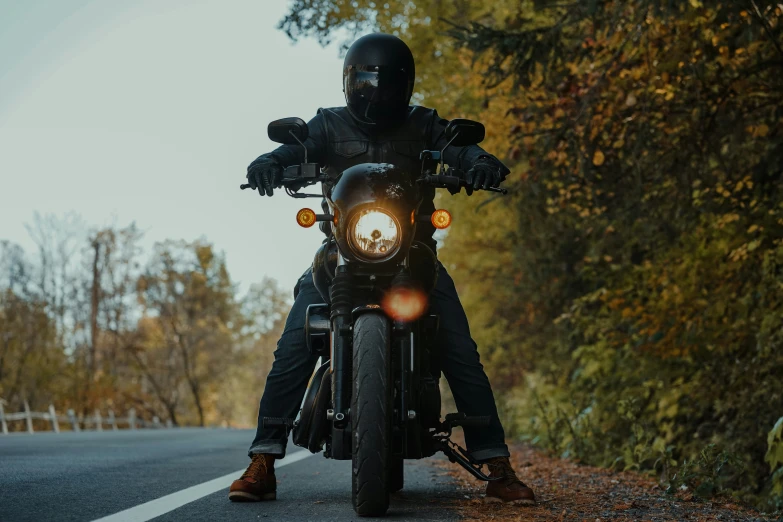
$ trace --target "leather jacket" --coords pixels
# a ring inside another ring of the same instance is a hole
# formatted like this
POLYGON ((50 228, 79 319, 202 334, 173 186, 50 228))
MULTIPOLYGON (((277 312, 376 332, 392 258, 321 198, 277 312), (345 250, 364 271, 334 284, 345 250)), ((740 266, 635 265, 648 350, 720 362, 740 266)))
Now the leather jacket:
MULTIPOLYGON (((425 150, 441 150, 446 144, 444 132, 449 121, 439 117, 435 110, 419 106, 408 106, 408 116, 399 124, 391 128, 371 129, 362 126, 353 119, 346 107, 319 109, 317 115, 308 122, 309 137, 305 142, 308 152, 308 161, 319 164, 328 175, 335 177, 348 168, 361 163, 390 163, 415 172, 421 172, 420 151, 425 150)), ((445 151, 444 160, 446 164, 467 172, 479 158, 493 158, 498 164, 504 178, 509 171, 499 160, 476 145, 464 147, 450 147, 445 151)), ((261 156, 255 161, 269 161, 270 158, 283 167, 297 164, 304 161, 302 146, 283 145, 269 153, 261 156)), ((418 224, 415 239, 426 243, 435 251, 436 243, 432 237, 435 229, 429 222, 418 224)), ((424 191, 420 212, 425 214, 435 211, 433 200, 436 189, 428 186, 424 191)))

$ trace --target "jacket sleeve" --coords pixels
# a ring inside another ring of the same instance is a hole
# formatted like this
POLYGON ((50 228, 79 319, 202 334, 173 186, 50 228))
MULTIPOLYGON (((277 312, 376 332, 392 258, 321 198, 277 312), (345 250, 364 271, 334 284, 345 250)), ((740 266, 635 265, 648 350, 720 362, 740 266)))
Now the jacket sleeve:
MULTIPOLYGON (((504 179, 511 172, 500 160, 477 145, 469 145, 471 146, 461 147, 450 146, 444 153, 444 162, 451 167, 459 169, 466 172, 472 168, 479 159, 484 158, 490 159, 497 163, 499 169, 501 174, 504 179)), ((433 110, 433 120, 430 137, 433 149, 438 150, 442 150, 446 145, 448 141, 445 136, 445 130, 449 121, 438 116, 437 112, 433 110)))
MULTIPOLYGON (((307 124, 309 136, 304 143, 307 149, 309 162, 323 164, 326 158, 327 143, 324 120, 320 110, 307 124)), ((283 167, 286 167, 304 162, 304 151, 300 145, 282 145, 270 153, 263 154, 256 159, 251 164, 274 162, 283 167)))

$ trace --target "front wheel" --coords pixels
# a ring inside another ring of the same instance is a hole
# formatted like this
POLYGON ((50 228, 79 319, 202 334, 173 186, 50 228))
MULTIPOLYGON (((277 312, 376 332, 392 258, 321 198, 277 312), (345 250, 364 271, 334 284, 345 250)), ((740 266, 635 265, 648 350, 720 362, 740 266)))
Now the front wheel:
POLYGON ((389 480, 391 425, 391 388, 390 379, 391 365, 389 359, 390 334, 388 318, 380 314, 369 313, 359 317, 354 324, 353 361, 353 389, 351 404, 352 442, 352 497, 354 509, 359 516, 381 516, 388 510, 390 487, 389 480))

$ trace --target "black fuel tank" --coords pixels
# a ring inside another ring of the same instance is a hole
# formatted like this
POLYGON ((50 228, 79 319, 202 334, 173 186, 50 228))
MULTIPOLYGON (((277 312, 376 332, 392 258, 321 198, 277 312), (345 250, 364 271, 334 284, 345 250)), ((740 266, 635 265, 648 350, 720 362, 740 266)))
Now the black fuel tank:
POLYGON ((428 294, 433 290, 437 281, 439 266, 436 255, 427 245, 422 242, 414 241, 409 252, 410 269, 411 277, 420 284, 422 289, 428 294))
POLYGON ((321 246, 316 253, 314 258, 312 271, 314 285, 323 299, 325 303, 330 304, 330 294, 329 289, 336 270, 338 254, 337 246, 332 238, 328 238, 321 246))

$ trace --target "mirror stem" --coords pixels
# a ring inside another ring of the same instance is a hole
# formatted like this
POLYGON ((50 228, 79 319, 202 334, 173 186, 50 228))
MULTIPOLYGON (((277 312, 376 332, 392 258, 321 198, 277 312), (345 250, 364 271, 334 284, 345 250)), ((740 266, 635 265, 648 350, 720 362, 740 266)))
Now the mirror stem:
POLYGON ((308 152, 306 147, 302 141, 292 132, 294 131, 289 130, 288 132, 304 149, 304 163, 308 163, 308 152))
MULTIPOLYGON (((441 168, 439 174, 443 173, 445 159, 444 152, 459 135, 458 131, 447 144, 441 150, 441 160, 440 164, 441 168)), ((454 167, 452 166, 452 168, 456 168, 454 167)))

